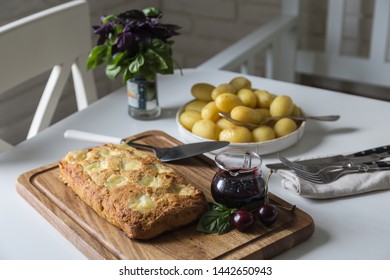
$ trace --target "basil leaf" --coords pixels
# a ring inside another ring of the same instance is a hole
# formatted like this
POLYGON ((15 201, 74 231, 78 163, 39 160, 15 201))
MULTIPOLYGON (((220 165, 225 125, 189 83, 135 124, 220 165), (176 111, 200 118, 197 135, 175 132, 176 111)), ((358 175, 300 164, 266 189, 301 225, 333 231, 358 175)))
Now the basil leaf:
POLYGON ((114 65, 116 64, 110 64, 106 66, 106 70, 105 70, 107 77, 113 80, 114 79, 115 79, 122 70, 123 69, 119 66, 114 65))
POLYGON ((151 7, 143 9, 143 12, 146 16, 151 17, 157 17, 161 16, 161 14, 160 10, 154 7, 151 7))
POLYGON ((109 22, 113 20, 117 20, 117 17, 113 15, 109 15, 105 17, 102 21, 103 24, 107 24, 109 22))
POLYGON ((226 233, 230 231, 232 227, 231 219, 229 217, 229 220, 222 224, 220 226, 218 229, 218 234, 222 234, 226 233))
POLYGON ((128 69, 130 72, 131 73, 135 73, 139 72, 140 68, 144 65, 145 61, 144 56, 141 54, 140 54, 131 62, 128 68, 128 69))
POLYGON ((112 64, 116 66, 121 65, 119 64, 123 64, 124 58, 127 54, 127 51, 124 52, 116 54, 112 60, 111 60, 110 64, 112 64))
POLYGON ((230 208, 228 208, 222 204, 216 203, 210 203, 210 205, 213 210, 222 212, 227 210, 230 208))
POLYGON ((214 233, 223 234, 231 230, 232 228, 231 215, 235 213, 238 209, 232 209, 225 206, 221 204, 215 203, 209 203, 211 209, 203 214, 198 223, 197 230, 202 232, 209 233, 214 233))
POLYGON ((98 45, 100 46, 95 46, 91 51, 88 57, 87 64, 87 69, 90 70, 96 67, 102 63, 103 62, 106 55, 107 50, 107 46, 105 45, 98 45))
POLYGON ((154 65, 157 70, 164 70, 168 68, 168 64, 167 63, 161 55, 154 50, 149 48, 149 49, 146 50, 145 55, 146 60, 150 62, 151 65, 154 65))
POLYGON ((218 231, 218 219, 220 218, 220 214, 218 212, 210 210, 205 213, 204 213, 199 221, 197 228, 198 231, 200 231, 208 233, 217 233, 218 231))

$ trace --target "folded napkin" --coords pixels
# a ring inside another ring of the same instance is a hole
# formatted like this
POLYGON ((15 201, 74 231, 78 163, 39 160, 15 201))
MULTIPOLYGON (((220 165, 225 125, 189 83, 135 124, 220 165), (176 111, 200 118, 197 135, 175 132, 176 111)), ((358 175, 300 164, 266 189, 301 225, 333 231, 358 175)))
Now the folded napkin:
POLYGON ((390 189, 390 170, 351 174, 345 175, 333 182, 328 184, 316 184, 300 178, 293 172, 289 170, 284 170, 280 169, 275 172, 282 177, 282 186, 288 190, 293 192, 303 197, 318 199, 324 199, 354 195, 379 190, 390 189))

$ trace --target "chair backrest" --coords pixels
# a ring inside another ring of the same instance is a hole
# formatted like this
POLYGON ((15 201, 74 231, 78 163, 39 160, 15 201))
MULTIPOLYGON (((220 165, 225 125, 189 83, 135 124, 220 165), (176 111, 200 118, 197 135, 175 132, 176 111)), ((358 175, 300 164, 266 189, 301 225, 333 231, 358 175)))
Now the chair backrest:
MULTIPOLYGON (((386 58, 389 45, 389 34, 390 0, 375 0, 373 10, 370 37, 368 38, 369 50, 366 56, 351 55, 343 54, 343 33, 345 21, 345 16, 346 1, 332 0, 328 0, 328 17, 326 28, 326 33, 324 51, 318 51, 298 50, 296 62, 296 72, 305 74, 316 75, 329 78, 337 79, 381 86, 390 87, 390 63, 386 58)), ((359 25, 362 25, 362 19, 355 22, 359 25)))
POLYGON ((49 125, 64 87, 68 80, 70 73, 72 73, 78 110, 81 110, 97 99, 97 95, 92 73, 86 71, 86 59, 91 47, 91 32, 89 8, 85 0, 73 1, 45 10, 0 27, 0 93, 5 91, 48 70, 52 69, 50 76, 43 93, 28 134, 28 139, 49 125))
POLYGON ((251 74, 255 73, 256 57, 261 52, 265 53, 265 76, 290 82, 296 82, 296 74, 305 74, 386 87, 390 87, 390 63, 386 59, 389 43, 389 32, 390 0, 375 0, 374 5, 369 43, 369 52, 367 56, 355 56, 343 54, 342 49, 342 41, 345 19, 346 0, 328 0, 326 30, 324 48, 320 51, 298 49, 298 39, 300 23, 300 0, 283 0, 281 14, 265 25, 261 27, 197 67, 202 68, 225 69, 251 74))

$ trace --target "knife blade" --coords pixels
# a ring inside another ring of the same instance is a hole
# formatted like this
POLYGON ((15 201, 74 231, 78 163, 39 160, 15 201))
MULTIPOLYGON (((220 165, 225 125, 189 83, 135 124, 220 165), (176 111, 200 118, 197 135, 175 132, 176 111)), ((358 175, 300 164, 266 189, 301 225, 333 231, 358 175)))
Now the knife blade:
MULTIPOLYGON (((341 164, 350 162, 355 163, 362 163, 375 161, 380 159, 385 158, 390 156, 390 145, 382 146, 365 150, 350 154, 344 155, 337 155, 310 159, 294 161, 296 163, 309 166, 310 165, 314 165, 321 166, 319 165, 341 164)), ((271 164, 266 164, 266 168, 267 167, 274 170, 281 169, 290 169, 282 163, 273 163, 271 164)))
POLYGON ((93 142, 98 143, 108 143, 119 144, 124 143, 130 146, 137 148, 150 150, 154 152, 159 159, 163 162, 173 161, 190 157, 212 151, 223 148, 231 143, 227 141, 208 141, 185 144, 167 148, 159 148, 148 145, 138 143, 121 138, 98 134, 83 131, 73 130, 68 130, 64 132, 64 137, 68 139, 74 139, 93 142))

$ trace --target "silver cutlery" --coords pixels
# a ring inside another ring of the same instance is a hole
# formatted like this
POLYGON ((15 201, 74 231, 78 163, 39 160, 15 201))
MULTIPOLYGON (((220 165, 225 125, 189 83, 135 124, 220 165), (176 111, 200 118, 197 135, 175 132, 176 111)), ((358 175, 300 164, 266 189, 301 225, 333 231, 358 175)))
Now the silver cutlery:
POLYGON ((74 139, 93 142, 98 143, 108 143, 119 144, 124 143, 130 146, 137 148, 149 150, 154 152, 157 158, 159 158, 163 162, 167 162, 187 158, 198 155, 215 150, 225 147, 231 143, 224 141, 209 141, 199 142, 181 145, 173 147, 165 148, 158 148, 153 146, 137 143, 120 138, 87 132, 83 131, 73 130, 68 130, 64 132, 64 137, 68 139, 74 139))
POLYGON ((349 160, 345 160, 330 164, 303 164, 294 161, 290 161, 290 166, 294 166, 295 167, 293 168, 312 173, 317 173, 323 170, 327 170, 345 167, 346 166, 350 166, 358 164, 373 162, 377 161, 381 159, 386 158, 390 156, 390 152, 384 152, 380 154, 374 154, 352 158, 349 160))
POLYGON ((290 168, 299 177, 305 180, 312 182, 316 184, 327 184, 333 182, 342 176, 348 174, 358 173, 365 172, 370 172, 384 170, 390 170, 390 161, 380 161, 367 163, 355 164, 347 164, 337 167, 332 167, 330 166, 319 171, 314 173, 299 169, 296 168, 293 163, 286 158, 281 155, 278 156, 281 162, 290 168))
MULTIPOLYGON (((258 124, 247 123, 236 120, 230 117, 230 114, 222 112, 219 112, 219 115, 224 118, 235 124, 240 126, 244 126, 250 129, 253 129, 271 121, 276 119, 280 119, 282 117, 268 117, 263 120, 258 124)), ((320 121, 335 121, 339 119, 341 117, 338 115, 330 115, 326 116, 287 116, 284 118, 289 118, 295 120, 308 120, 308 119, 320 121)))
MULTIPOLYGON (((294 161, 294 163, 306 166, 312 166, 312 165, 324 167, 331 165, 339 165, 345 164, 349 162, 354 163, 362 163, 367 162, 376 161, 380 159, 385 158, 390 156, 390 145, 382 146, 365 150, 350 154, 344 155, 337 155, 325 157, 309 159, 306 160, 294 161), (369 155, 370 157, 365 158, 369 155)), ((275 163, 271 164, 266 164, 267 167, 274 170, 281 169, 288 169, 288 167, 282 163, 275 163)))

